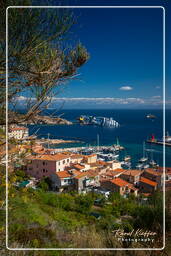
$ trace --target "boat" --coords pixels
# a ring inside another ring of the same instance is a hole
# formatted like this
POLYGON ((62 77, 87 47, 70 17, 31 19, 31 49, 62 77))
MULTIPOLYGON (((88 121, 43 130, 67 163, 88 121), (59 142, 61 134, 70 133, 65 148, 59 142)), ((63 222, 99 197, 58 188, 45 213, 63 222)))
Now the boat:
POLYGON ((143 164, 142 163, 138 163, 136 166, 136 168, 140 170, 143 169, 143 164))
POLYGON ((117 137, 116 142, 116 144, 113 144, 113 148, 117 151, 124 150, 125 148, 119 144, 119 139, 117 137))
POLYGON ((157 164, 153 159, 149 161, 149 163, 151 167, 155 167, 159 165, 157 164))
POLYGON ((169 132, 167 132, 165 138, 165 142, 167 143, 171 143, 171 135, 170 137, 169 132))
POLYGON ((143 142, 143 156, 144 157, 140 158, 139 162, 142 163, 146 162, 148 159, 145 155, 145 142, 143 142))
POLYGON ((127 162, 131 160, 131 156, 128 155, 124 157, 124 161, 127 162))
POLYGON ((111 117, 110 118, 106 117, 99 117, 93 116, 82 115, 76 119, 78 120, 80 124, 87 125, 95 125, 100 126, 115 127, 119 127, 119 123, 111 117))
POLYGON ((150 165, 149 164, 145 164, 144 166, 143 164, 143 169, 146 169, 150 167, 150 165))
POLYGON ((148 119, 155 119, 157 117, 155 115, 149 114, 146 116, 148 119))
POLYGON ((122 161, 121 164, 122 167, 125 168, 131 169, 131 162, 127 161, 122 161))

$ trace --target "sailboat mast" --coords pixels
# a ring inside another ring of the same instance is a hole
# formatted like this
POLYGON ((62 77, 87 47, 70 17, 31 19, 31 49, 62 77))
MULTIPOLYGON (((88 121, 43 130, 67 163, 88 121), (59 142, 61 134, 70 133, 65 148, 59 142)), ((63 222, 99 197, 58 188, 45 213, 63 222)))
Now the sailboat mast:
POLYGON ((99 134, 97 134, 97 149, 99 152, 99 134))

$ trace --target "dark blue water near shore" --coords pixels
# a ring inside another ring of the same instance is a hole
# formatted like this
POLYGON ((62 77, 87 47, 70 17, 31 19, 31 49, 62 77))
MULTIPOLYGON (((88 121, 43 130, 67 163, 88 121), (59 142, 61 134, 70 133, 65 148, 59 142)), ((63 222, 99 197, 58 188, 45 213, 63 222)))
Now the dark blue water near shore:
MULTIPOLYGON (((77 117, 83 114, 88 115, 103 116, 108 117, 112 117, 121 124, 119 128, 112 128, 92 126, 82 126, 78 124, 74 124, 69 126, 65 125, 42 125, 30 126, 30 134, 34 133, 38 128, 40 128, 37 133, 37 136, 47 138, 48 134, 50 138, 75 139, 80 140, 84 142, 84 144, 72 144, 72 146, 89 144, 96 145, 97 134, 99 134, 100 141, 100 145, 111 145, 116 143, 116 138, 120 138, 119 139, 120 144, 124 146, 126 150, 125 154, 131 154, 133 161, 133 166, 142 155, 143 142, 152 134, 154 134, 156 138, 162 138, 163 134, 163 110, 127 110, 123 109, 121 110, 64 110, 57 113, 58 114, 65 113, 62 117, 68 120, 75 122, 77 117), (153 120, 146 118, 146 114, 154 114, 157 118, 153 120)), ((162 167, 163 163, 163 147, 156 145, 146 144, 146 149, 153 149, 153 157, 162 167)), ((166 131, 171 132, 170 126, 171 120, 171 110, 166 110, 166 131)), ((171 148, 166 147, 166 166, 171 166, 171 148)), ((49 110, 49 114, 55 111, 53 110, 49 110)), ((147 155, 148 153, 151 158, 151 154, 148 150, 147 155)), ((60 144, 63 146, 69 146, 67 145, 60 144)))

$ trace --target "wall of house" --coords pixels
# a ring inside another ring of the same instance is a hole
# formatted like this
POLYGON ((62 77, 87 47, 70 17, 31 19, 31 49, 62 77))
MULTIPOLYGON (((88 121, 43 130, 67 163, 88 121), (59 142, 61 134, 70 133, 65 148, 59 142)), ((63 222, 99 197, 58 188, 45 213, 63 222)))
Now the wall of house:
POLYGON ((35 159, 37 160, 31 160, 30 163, 27 164, 27 172, 30 176, 40 179, 44 177, 49 177, 52 173, 56 173, 56 162, 54 161, 47 161, 39 160, 35 159))
POLYGON ((71 161, 71 159, 69 158, 64 159, 59 161, 56 161, 56 172, 64 171, 65 167, 69 166, 71 161))
POLYGON ((144 183, 140 181, 139 185, 139 189, 141 192, 148 193, 153 193, 156 189, 157 188, 146 183, 144 183))
POLYGON ((79 157, 81 158, 71 158, 71 161, 70 162, 74 164, 81 163, 81 162, 83 159, 83 157, 79 157))
POLYGON ((123 168, 121 166, 121 164, 122 163, 118 162, 113 161, 111 165, 112 170, 123 168))
POLYGON ((87 176, 84 176, 78 179, 74 179, 75 187, 75 189, 78 191, 76 192, 81 192, 85 187, 85 183, 86 185, 85 180, 86 178, 87 180, 87 176))

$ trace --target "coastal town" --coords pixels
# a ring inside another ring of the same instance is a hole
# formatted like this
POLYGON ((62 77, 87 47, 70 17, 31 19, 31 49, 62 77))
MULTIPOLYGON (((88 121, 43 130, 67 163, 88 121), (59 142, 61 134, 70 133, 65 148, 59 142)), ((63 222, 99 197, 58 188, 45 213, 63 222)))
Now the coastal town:
MULTIPOLYGON (((8 131, 9 141, 13 139, 16 141, 16 145, 12 147, 9 147, 10 154, 9 163, 15 159, 15 163, 13 171, 20 169, 24 170, 28 178, 28 179, 13 185, 21 187, 32 187, 36 189, 37 184, 43 179, 48 177, 51 182, 51 187, 52 191, 59 193, 74 191, 84 194, 88 192, 95 192, 102 195, 107 199, 111 192, 116 192, 125 198, 132 194, 136 197, 142 195, 147 198, 156 191, 163 191, 163 184, 164 180, 163 167, 157 165, 149 167, 149 165, 144 168, 131 169, 129 165, 124 165, 129 158, 128 156, 125 162, 120 161, 116 158, 102 158, 102 154, 98 145, 94 150, 79 148, 72 148, 66 149, 61 147, 57 149, 46 147, 38 140, 29 135, 29 129, 23 126, 12 126, 8 131), (23 157, 21 159, 21 153, 23 157)), ((167 191, 171 188, 171 167, 166 167, 165 178, 167 191)), ((124 148, 115 144, 115 146, 118 153, 124 148)), ((1 159, 1 164, 6 162, 3 156, 1 159)), ((1 157, 4 154, 1 151, 1 157)), ((61 143, 59 139, 57 143, 61 143)))

